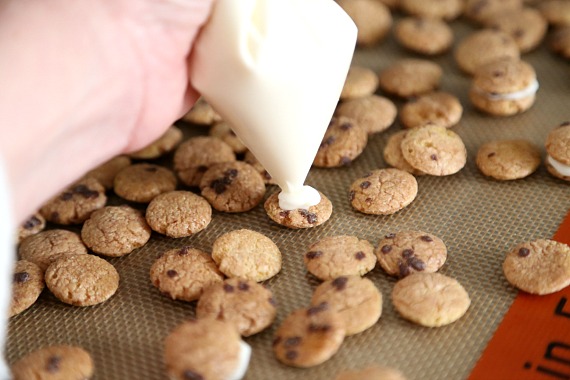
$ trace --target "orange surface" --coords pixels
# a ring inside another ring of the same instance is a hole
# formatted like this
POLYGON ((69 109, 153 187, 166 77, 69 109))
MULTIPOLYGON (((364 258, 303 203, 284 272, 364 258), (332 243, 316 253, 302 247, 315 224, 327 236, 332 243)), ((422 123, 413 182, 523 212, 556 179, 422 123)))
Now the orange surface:
MULTIPOLYGON (((514 379, 518 380, 533 379, 570 379, 570 286, 558 292, 545 296, 535 296, 523 292, 519 293, 475 367, 470 376, 469 380, 507 380, 514 379)), ((570 211, 552 239, 563 243, 570 244, 570 211)))

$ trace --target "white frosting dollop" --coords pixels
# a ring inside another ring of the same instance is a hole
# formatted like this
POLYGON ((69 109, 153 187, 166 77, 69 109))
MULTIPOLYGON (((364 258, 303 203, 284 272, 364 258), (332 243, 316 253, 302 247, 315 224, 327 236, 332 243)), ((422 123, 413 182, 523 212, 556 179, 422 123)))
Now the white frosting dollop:
POLYGON ((539 84, 537 80, 535 80, 528 85, 528 86, 521 90, 509 93, 500 94, 487 92, 476 86, 474 86, 474 90, 480 94, 491 100, 495 101, 506 100, 517 100, 521 99, 526 98, 533 95, 537 92, 539 88, 539 84))
POLYGON ((570 166, 564 164, 556 160, 549 155, 547 155, 547 160, 557 172, 564 176, 569 177, 570 177, 570 166))
POLYGON ((319 192, 315 189, 309 186, 302 186, 299 190, 289 191, 284 190, 278 195, 280 208, 284 210, 304 209, 308 209, 309 207, 317 205, 321 199, 319 192))
POLYGON ((231 376, 226 380, 240 380, 244 377, 246 372, 248 368, 251 355, 251 348, 248 344, 243 341, 240 342, 239 362, 237 367, 235 371, 232 376, 231 376))

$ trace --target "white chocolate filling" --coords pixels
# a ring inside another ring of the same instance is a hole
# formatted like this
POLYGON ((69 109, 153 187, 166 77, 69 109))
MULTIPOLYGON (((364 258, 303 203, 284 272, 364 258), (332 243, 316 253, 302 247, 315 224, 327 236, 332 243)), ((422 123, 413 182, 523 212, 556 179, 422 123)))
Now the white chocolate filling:
POLYGON ((557 172, 563 176, 568 177, 570 177, 570 166, 564 164, 556 160, 549 155, 547 155, 547 161, 557 172))
POLYGON ((246 372, 248 368, 251 355, 251 348, 248 344, 243 341, 240 341, 240 345, 239 360, 238 365, 236 369, 232 375, 226 380, 240 380, 244 377, 246 372))
POLYGON ((532 81, 527 87, 521 90, 509 93, 500 94, 487 92, 476 86, 473 87, 476 92, 484 96, 488 99, 493 101, 508 100, 517 100, 526 98, 532 96, 537 92, 539 88, 539 84, 537 80, 532 81))
POLYGON ((278 195, 279 203, 280 208, 284 210, 307 209, 311 206, 317 205, 321 199, 319 192, 315 189, 309 186, 303 186, 297 191, 283 191, 278 195))

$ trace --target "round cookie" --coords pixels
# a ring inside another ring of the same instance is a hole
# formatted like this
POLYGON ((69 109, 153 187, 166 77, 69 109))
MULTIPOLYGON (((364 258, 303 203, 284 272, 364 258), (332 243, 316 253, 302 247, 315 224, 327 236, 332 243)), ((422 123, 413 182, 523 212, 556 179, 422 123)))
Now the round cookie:
POLYGON ((84 177, 89 178, 93 178, 97 180, 108 190, 113 188, 114 183, 114 179, 117 173, 123 169, 131 165, 131 159, 127 156, 121 155, 113 158, 86 173, 84 177))
POLYGON ((402 278, 417 272, 431 273, 439 270, 445 262, 447 257, 447 249, 443 241, 434 235, 420 231, 399 231, 401 232, 389 234, 379 241, 378 246, 375 250, 376 257, 384 271, 390 275, 402 278))
POLYGON ((223 283, 215 284, 207 288, 199 299, 196 309, 196 314, 198 318, 212 318, 232 323, 237 329, 242 336, 250 336, 262 331, 272 324, 276 316, 276 311, 275 302, 272 296, 272 292, 262 285, 251 280, 236 278, 225 279, 223 283))
POLYGON ((549 46, 552 51, 557 54, 564 58, 570 59, 570 27, 566 27, 560 28, 552 33, 549 40, 549 46))
POLYGON ((513 180, 526 177, 535 172, 541 163, 541 157, 539 149, 527 140, 518 139, 516 140, 496 140, 485 143, 480 146, 476 158, 476 164, 480 171, 485 175, 498 180, 513 180))
POLYGON ((198 125, 209 126, 217 122, 221 122, 222 118, 212 107, 204 98, 200 97, 192 107, 182 118, 184 121, 198 125))
POLYGON ((549 1, 543 1, 538 4, 538 8, 539 10, 550 25, 559 27, 563 27, 570 26, 570 3, 566 0, 551 0, 549 1))
POLYGON ((355 236, 341 235, 326 237, 311 245, 308 250, 304 255, 304 262, 309 272, 321 280, 331 280, 341 276, 363 275, 371 271, 376 264, 376 258, 373 252, 373 246, 366 240, 362 240, 355 236))
POLYGON ((417 182, 414 176, 405 171, 393 168, 375 170, 356 180, 352 184, 349 191, 349 199, 353 208, 365 214, 385 215, 389 215, 401 210, 410 204, 416 197, 418 190, 417 182))
POLYGON ((266 185, 275 185, 277 184, 270 174, 267 171, 263 166, 257 159, 253 154, 252 152, 248 150, 245 154, 244 159, 244 161, 254 167, 261 175, 266 185))
POLYGON ((395 308, 402 317, 417 324, 427 327, 440 327, 454 322, 463 316, 469 308, 471 301, 468 294, 457 280, 438 273, 415 273, 400 280, 395 284, 392 293, 392 301, 395 308))
POLYGON ((338 277, 333 280, 329 280, 324 282, 315 289, 311 301, 311 305, 316 306, 325 303, 329 305, 332 310, 338 312, 344 322, 347 337, 362 332, 371 327, 377 322, 381 315, 382 311, 382 295, 373 282, 368 279, 357 276, 350 277, 338 277))
POLYGON ((417 53, 431 56, 441 54, 448 50, 451 46, 454 38, 452 29, 444 22, 438 19, 424 18, 413 18, 409 17, 401 20, 396 24, 394 32, 396 39, 401 45, 410 50, 417 53))
POLYGON ((237 277, 259 282, 264 281, 274 276, 281 270, 282 262, 282 256, 280 250, 274 242, 263 234, 251 230, 243 229, 228 232, 217 238, 212 247, 212 257, 221 272, 231 278, 237 277))
POLYGON ((570 122, 563 122, 561 125, 554 129, 548 134, 545 145, 547 156, 545 162, 548 172, 558 178, 568 181, 570 181, 570 153, 568 150, 568 146, 570 146, 570 122))
POLYGON ((402 108, 400 112, 400 119, 403 126, 407 128, 413 128, 422 126, 431 123, 439 125, 448 128, 455 126, 461 119, 463 112, 463 108, 458 98, 451 94, 444 92, 433 92, 408 101, 402 108))
POLYGON ((141 163, 132 165, 120 171, 116 176, 114 182, 114 191, 120 197, 129 201, 143 203, 148 203, 156 196, 163 193, 175 190, 177 182, 176 177, 172 171, 164 167, 157 165, 145 163, 141 163))
POLYGON ((62 257, 50 265, 46 271, 45 276, 45 281, 48 288, 58 299, 67 304, 78 306, 90 306, 102 303, 114 295, 118 288, 119 284, 119 275, 115 267, 103 259, 96 256, 87 254, 88 255, 74 255, 62 257))
POLYGON ((349 69, 340 97, 341 100, 345 100, 358 98, 373 95, 378 86, 378 76, 374 71, 366 67, 353 65, 349 69))
POLYGON ((511 36, 502 31, 490 29, 484 29, 473 32, 459 42, 455 50, 454 55, 455 60, 459 68, 467 74, 472 75, 478 67, 491 62, 506 58, 510 58, 516 60, 520 58, 520 51, 516 42, 511 36))
POLYGON ((175 238, 190 236, 206 228, 210 224, 212 213, 212 209, 209 203, 202 197, 191 192, 185 191, 171 191, 173 192, 164 193, 154 198, 147 207, 145 217, 148 224, 152 230, 170 237, 175 238))
POLYGON ((81 347, 64 345, 58 345, 56 346, 47 346, 32 352, 15 362, 11 368, 14 380, 46 379, 53 380, 68 380, 75 379, 88 380, 92 378, 94 373, 94 364, 90 354, 81 347))
POLYGON ((57 196, 48 201, 39 211, 45 219, 53 223, 66 225, 73 224, 79 224, 83 222, 90 216, 92 212, 105 206, 107 199, 105 193, 105 189, 95 178, 84 178, 69 187, 57 196))
POLYGON ((442 68, 434 62, 428 60, 407 58, 399 60, 381 71, 379 75, 380 87, 384 92, 404 98, 412 97, 431 92, 438 88, 440 83, 443 72, 442 68))
POLYGON ((273 343, 273 350, 278 360, 287 365, 303 368, 319 365, 329 359, 337 352, 345 337, 344 319, 326 303, 304 309, 300 309, 293 312, 285 319, 276 331, 273 343))
POLYGON ((152 284, 160 290, 162 294, 174 300, 182 300, 190 302, 199 299, 205 288, 223 281, 223 276, 210 256, 206 253, 197 249, 187 247, 179 249, 173 249, 166 252, 159 257, 153 264, 150 270, 150 277, 152 284))
POLYGON ((181 130, 175 126, 172 126, 167 129, 165 133, 152 143, 139 150, 128 154, 135 159, 154 159, 172 151, 180 142, 183 138, 183 134, 181 130))
POLYGON ((228 123, 224 122, 214 124, 209 131, 209 135, 213 137, 218 138, 223 141, 230 146, 235 153, 244 153, 247 149, 247 148, 236 135, 234 131, 231 128, 228 123))
POLYGON ((407 162, 413 167, 427 174, 438 176, 442 176, 454 174, 460 170, 465 166, 467 154, 465 146, 460 136, 454 132, 441 126, 435 125, 426 125, 426 126, 410 129, 406 134, 401 143, 402 154, 407 162))
POLYGON ((535 70, 530 64, 520 60, 506 59, 502 59, 481 66, 475 71, 473 81, 469 93, 469 97, 474 106, 479 110, 486 113, 497 116, 508 116, 520 113, 526 111, 534 104, 538 87, 535 70))
POLYGON ((407 172, 416 176, 425 174, 420 171, 414 168, 404 159, 401 148, 401 143, 407 132, 408 131, 402 130, 404 131, 399 131, 393 134, 388 138, 383 152, 383 156, 386 163, 394 168, 402 170, 407 172))
POLYGON ((393 102, 387 98, 376 95, 370 95, 370 96, 349 100, 340 104, 335 113, 337 117, 345 117, 354 120, 360 127, 364 129, 370 134, 381 132, 385 130, 393 124, 397 114, 397 109, 393 102))
POLYGON ((109 206, 95 212, 84 224, 81 231, 81 237, 86 246, 96 253, 111 257, 116 257, 125 255, 142 246, 150 239, 151 234, 151 230, 141 212, 128 206, 109 206))
POLYGON ((368 135, 367 130, 356 124, 354 120, 341 116, 337 117, 333 117, 330 123, 317 152, 313 165, 317 167, 324 167, 329 168, 349 165, 355 159, 360 155, 366 146, 368 139, 368 135))
POLYGON ((538 47, 546 34, 548 26, 546 21, 539 11, 533 8, 523 8, 518 10, 502 12, 494 14, 487 19, 485 23, 487 27, 503 31, 512 37, 517 44, 521 53, 528 52, 538 47))
POLYGON ((37 265, 31 262, 24 260, 20 260, 15 263, 15 266, 13 271, 12 290, 12 297, 9 312, 9 317, 15 316, 27 309, 35 303, 44 288, 44 277, 42 269, 37 265))
POLYGON ((552 240, 540 239, 539 240, 523 243, 518 245, 507 254, 503 264, 503 269, 506 279, 517 288, 532 294, 544 295, 556 292, 570 285, 570 246, 552 240))
POLYGON ((402 372, 396 369, 388 367, 374 365, 361 370, 345 370, 338 374, 335 380, 402 380, 406 380, 406 379, 402 372))
POLYGON ((410 15, 434 19, 454 20, 462 13, 464 4, 463 5, 463 0, 400 0, 400 9, 404 12, 410 15))
POLYGON ((375 0, 338 0, 337 2, 351 18, 358 28, 357 40, 357 44, 361 46, 370 46, 378 43, 386 37, 389 32, 392 25, 392 17, 389 9, 382 2, 375 0))
POLYGON ((18 227, 18 232, 17 241, 19 245, 24 239, 28 237, 36 234, 44 230, 46 225, 46 220, 39 212, 32 215, 26 220, 18 227))
POLYGON ((61 257, 68 255, 87 254, 87 249, 78 234, 70 231, 59 229, 54 229, 41 232, 35 235, 29 237, 23 241, 19 247, 18 252, 20 258, 38 265, 44 272, 49 265, 61 257))
POLYGON ((266 191, 264 180, 257 170, 247 163, 240 161, 229 162, 214 164, 204 173, 200 183, 201 195, 211 204, 213 208, 219 211, 232 213, 249 211, 258 205, 262 201, 266 191))
POLYGON ((295 229, 302 228, 308 228, 315 227, 324 223, 329 219, 332 213, 333 207, 331 202, 323 193, 319 192, 321 199, 319 203, 306 209, 284 210, 280 208, 278 196, 280 192, 277 192, 268 197, 264 205, 267 215, 275 222, 286 227, 295 229))
POLYGON ((236 157, 231 147, 221 140, 217 138, 206 136, 200 136, 191 138, 181 144, 176 151, 174 157, 174 169, 182 182, 188 186, 199 186, 201 180, 203 175, 211 165, 218 163, 235 161, 236 157))
POLYGON ((495 14, 500 13, 514 11, 521 9, 523 5, 522 0, 467 0, 464 9, 464 15, 472 21, 479 23, 483 23, 495 14))

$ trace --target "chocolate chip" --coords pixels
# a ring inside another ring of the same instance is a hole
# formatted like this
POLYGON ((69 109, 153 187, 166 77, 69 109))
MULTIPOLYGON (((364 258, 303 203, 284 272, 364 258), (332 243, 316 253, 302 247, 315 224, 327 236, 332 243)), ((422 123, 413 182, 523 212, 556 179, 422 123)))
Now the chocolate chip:
POLYGON ((60 216, 58 212, 55 211, 51 213, 50 216, 51 221, 56 222, 54 223, 58 223, 60 219, 60 216))
POLYGON ((30 230, 37 226, 41 224, 41 222, 36 216, 32 216, 23 224, 23 228, 29 230, 30 230))
POLYGON ((408 263, 411 267, 417 271, 421 271, 425 270, 426 266, 426 264, 420 259, 416 257, 411 257, 408 262, 408 263))
POLYGON ((297 336, 293 337, 291 337, 286 339, 283 343, 283 346, 286 347, 293 347, 297 346, 301 343, 302 339, 301 337, 297 336))
POLYGON ((171 270, 173 269, 169 270, 166 273, 168 277, 173 278, 177 276, 178 274, 179 273, 175 270, 171 270))
POLYGON ((69 200, 73 198, 73 194, 69 192, 65 192, 61 194, 60 197, 61 200, 65 201, 69 200))
POLYGON ((305 257, 310 260, 312 260, 321 257, 323 254, 323 252, 321 251, 310 251, 306 253, 305 257))
POLYGON ((353 201, 355 198, 355 191, 351 190, 349 193, 349 201, 353 201))
POLYGON ((228 182, 226 177, 222 178, 219 178, 212 181, 211 180, 210 186, 214 191, 215 193, 219 195, 224 193, 227 189, 228 182))
POLYGON ((236 169, 228 169, 224 174, 227 179, 232 180, 236 178, 238 174, 238 170, 236 169))
POLYGON ((87 199, 100 197, 99 196, 99 192, 89 189, 87 186, 83 185, 76 185, 72 190, 73 192, 82 196, 82 197, 87 199))
POLYGON ((276 306, 276 302, 274 298, 273 297, 269 297, 268 301, 272 306, 276 306))
POLYGON ((192 370, 185 370, 183 373, 183 379, 186 380, 205 380, 203 376, 196 372, 192 370))
POLYGON ((330 330, 332 326, 324 324, 323 325, 310 323, 308 327, 308 332, 311 333, 324 333, 330 330))
POLYGON ((292 351, 287 351, 285 355, 286 359, 290 361, 294 361, 298 356, 298 353, 295 351, 294 351, 290 350, 292 351))
POLYGON ((402 257, 404 258, 408 258, 414 255, 414 253, 413 249, 406 249, 402 251, 402 257))
POLYGON ((13 280, 14 283, 23 283, 27 282, 30 278, 30 277, 29 273, 25 272, 16 272, 18 273, 14 273, 13 280))
POLYGON ((399 269, 399 273, 400 277, 405 277, 410 274, 410 270, 407 264, 401 261, 400 261, 398 265, 399 269))
POLYGON ((570 126, 570 121, 564 121, 566 122, 562 122, 560 125, 560 127, 570 126))
POLYGON ((520 248, 518 252, 519 257, 526 257, 530 254, 530 250, 528 248, 522 247, 524 248, 520 248))
POLYGON ((513 33, 513 36, 516 38, 520 38, 524 36, 525 34, 525 30, 518 28, 520 29, 516 29, 513 33))
POLYGON ((299 209, 299 213, 306 219, 309 224, 313 224, 317 222, 318 220, 318 218, 316 214, 308 212, 308 210, 303 209, 299 209))
POLYGON ((265 170, 264 169, 263 176, 266 180, 271 180, 272 178, 272 176, 265 170))
POLYGON ((341 156, 340 163, 343 167, 344 166, 350 165, 352 163, 352 159, 350 157, 344 156, 342 158, 341 156))
POLYGON ((47 361, 46 368, 47 372, 52 373, 58 372, 60 368, 61 357, 59 356, 53 355, 55 356, 50 356, 47 361))
POLYGON ((359 261, 363 260, 366 256, 366 254, 364 252, 360 251, 356 253, 355 254, 355 258, 359 261))
POLYGON ((345 289, 348 281, 348 278, 343 276, 337 278, 332 281, 332 285, 337 291, 341 291, 345 289))
POLYGON ((223 289, 226 293, 230 293, 234 292, 235 288, 231 285, 226 283, 223 285, 223 289))
POLYGON ((146 167, 145 170, 146 172, 150 172, 152 173, 157 172, 158 168, 154 167, 146 167))
POLYGON ((288 210, 284 210, 279 213, 279 216, 283 218, 288 218, 290 214, 290 211, 288 210))
POLYGON ((340 125, 340 129, 343 131, 346 131, 352 129, 353 126, 352 123, 348 122, 346 122, 340 125))
POLYGON ((334 136, 329 136, 329 137, 322 141, 321 145, 320 143, 320 148, 325 148, 334 143, 336 139, 334 136))
POLYGON ((431 160, 436 161, 438 160, 438 158, 436 154, 432 154, 430 157, 431 160))
POLYGON ((369 197, 365 199, 365 201, 367 204, 371 204, 373 201, 373 199, 369 197))
POLYGON ((319 305, 315 306, 313 306, 307 309, 307 315, 309 316, 317 314, 328 309, 328 303, 326 302, 321 302, 319 305))
POLYGON ((182 248, 181 248, 178 253, 181 256, 187 255, 189 251, 190 247, 186 246, 182 248))
POLYGON ((487 157, 490 158, 496 155, 496 153, 494 152, 492 152, 488 154, 487 157))
POLYGON ((386 237, 384 238, 389 239, 394 239, 396 235, 395 233, 391 233, 384 236, 386 237))
POLYGON ((424 235, 420 237, 421 240, 425 242, 433 242, 433 238, 427 235, 424 235))
POLYGON ((392 246, 390 245, 384 245, 383 247, 382 245, 381 251, 382 253, 387 254, 392 251, 392 246))
POLYGON ((276 336, 273 341, 272 344, 273 346, 277 346, 282 340, 282 337, 280 336, 276 336))
POLYGON ((371 186, 371 182, 367 181, 365 181, 361 183, 360 186, 362 189, 366 189, 370 187, 371 186))
POLYGON ((207 171, 208 169, 208 167, 204 165, 198 165, 200 166, 196 167, 196 171, 198 172, 202 172, 202 173, 207 171))
POLYGON ((502 71, 496 70, 492 72, 492 76, 495 77, 500 77, 504 75, 504 72, 502 71))
POLYGON ((240 281, 238 284, 238 289, 242 291, 247 291, 251 288, 250 287, 246 282, 240 281))

